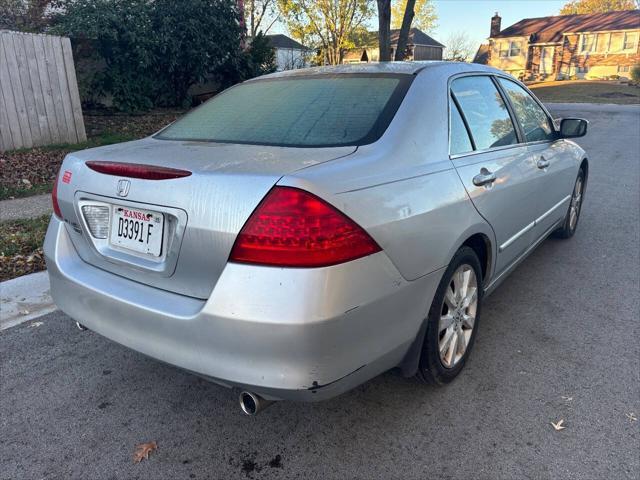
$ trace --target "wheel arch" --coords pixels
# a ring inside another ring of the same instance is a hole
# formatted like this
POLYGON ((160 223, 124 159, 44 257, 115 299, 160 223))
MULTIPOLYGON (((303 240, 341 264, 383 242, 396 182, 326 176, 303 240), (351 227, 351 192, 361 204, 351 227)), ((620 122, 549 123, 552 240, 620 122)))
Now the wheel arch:
MULTIPOLYGON (((447 264, 451 261, 459 249, 464 246, 467 246, 475 251, 479 258, 482 269, 482 279, 483 286, 486 286, 492 275, 495 255, 495 241, 492 241, 493 237, 493 232, 488 224, 482 224, 466 232, 455 245, 450 254, 447 264)), ((403 376, 408 378, 414 376, 418 369, 422 350, 422 346, 426 332, 427 323, 426 316, 421 325, 417 335, 402 361, 398 366, 403 376)))

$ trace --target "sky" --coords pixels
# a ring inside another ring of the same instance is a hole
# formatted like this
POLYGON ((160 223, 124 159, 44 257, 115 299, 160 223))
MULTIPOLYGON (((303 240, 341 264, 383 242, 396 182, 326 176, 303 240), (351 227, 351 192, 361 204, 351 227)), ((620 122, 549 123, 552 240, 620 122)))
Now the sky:
MULTIPOLYGON (((434 0, 438 16, 437 26, 433 31, 427 32, 440 42, 446 45, 448 37, 452 34, 460 32, 465 32, 474 45, 478 46, 486 41, 489 34, 491 18, 497 10, 502 18, 502 30, 524 18, 529 18, 553 15, 557 15, 561 8, 568 0, 434 0)), ((287 33, 285 27, 281 24, 276 24, 268 33, 287 33)), ((370 28, 377 31, 377 21, 372 18, 370 28)))

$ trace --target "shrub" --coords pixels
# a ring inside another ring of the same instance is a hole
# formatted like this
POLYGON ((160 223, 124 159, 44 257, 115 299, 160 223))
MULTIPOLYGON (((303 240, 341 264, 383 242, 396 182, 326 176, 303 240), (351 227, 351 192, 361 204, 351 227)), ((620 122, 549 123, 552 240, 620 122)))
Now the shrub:
POLYGON ((636 63, 633 67, 631 71, 631 79, 636 83, 640 83, 640 63, 636 63))
POLYGON ((179 106, 189 103, 188 91, 191 86, 207 79, 222 78, 221 84, 242 79, 254 71, 247 66, 252 64, 240 47, 242 29, 238 20, 239 14, 235 3, 224 0, 91 0, 66 0, 63 13, 57 19, 56 31, 77 39, 86 39, 95 49, 98 56, 103 60, 104 68, 91 75, 89 87, 82 89, 113 96, 114 107, 127 111, 145 110, 154 106, 179 106))

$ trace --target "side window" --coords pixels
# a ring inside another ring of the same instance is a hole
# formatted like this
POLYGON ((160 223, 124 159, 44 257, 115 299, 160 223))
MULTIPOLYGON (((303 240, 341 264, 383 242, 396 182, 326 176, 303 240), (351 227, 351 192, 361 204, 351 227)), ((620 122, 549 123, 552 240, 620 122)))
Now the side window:
POLYGON ((533 99, 529 93, 520 86, 512 81, 500 78, 499 81, 510 100, 517 119, 523 129, 527 142, 531 142, 549 140, 554 140, 555 134, 551 122, 547 115, 537 102, 533 99))
POLYGON ((453 155, 460 154, 473 151, 473 147, 463 120, 455 103, 451 99, 450 104, 450 154, 453 155))
POLYGON ((457 79, 452 82, 451 90, 461 108, 468 125, 477 150, 481 150, 518 143, 517 135, 506 105, 500 93, 489 76, 471 76, 457 79))

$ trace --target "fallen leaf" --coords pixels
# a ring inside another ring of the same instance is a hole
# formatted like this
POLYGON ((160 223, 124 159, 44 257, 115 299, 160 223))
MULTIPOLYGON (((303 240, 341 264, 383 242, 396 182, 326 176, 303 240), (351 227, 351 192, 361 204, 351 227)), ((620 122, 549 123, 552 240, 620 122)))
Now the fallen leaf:
POLYGON ((562 419, 560 419, 557 423, 551 422, 552 425, 556 431, 559 431, 566 428, 567 427, 563 426, 564 420, 562 419))
POLYGON ((134 463, 140 463, 144 459, 148 460, 150 453, 157 449, 157 445, 155 441, 150 442, 137 445, 134 453, 133 458, 134 463))
POLYGON ((41 327, 39 326, 43 325, 43 322, 34 322, 29 325, 30 328, 41 327))
POLYGON ((569 396, 562 396, 561 398, 566 401, 568 402, 573 400, 573 397, 569 396))
POLYGON ((634 413, 632 412, 626 414, 627 418, 629 418, 630 421, 637 421, 638 419, 634 413))

